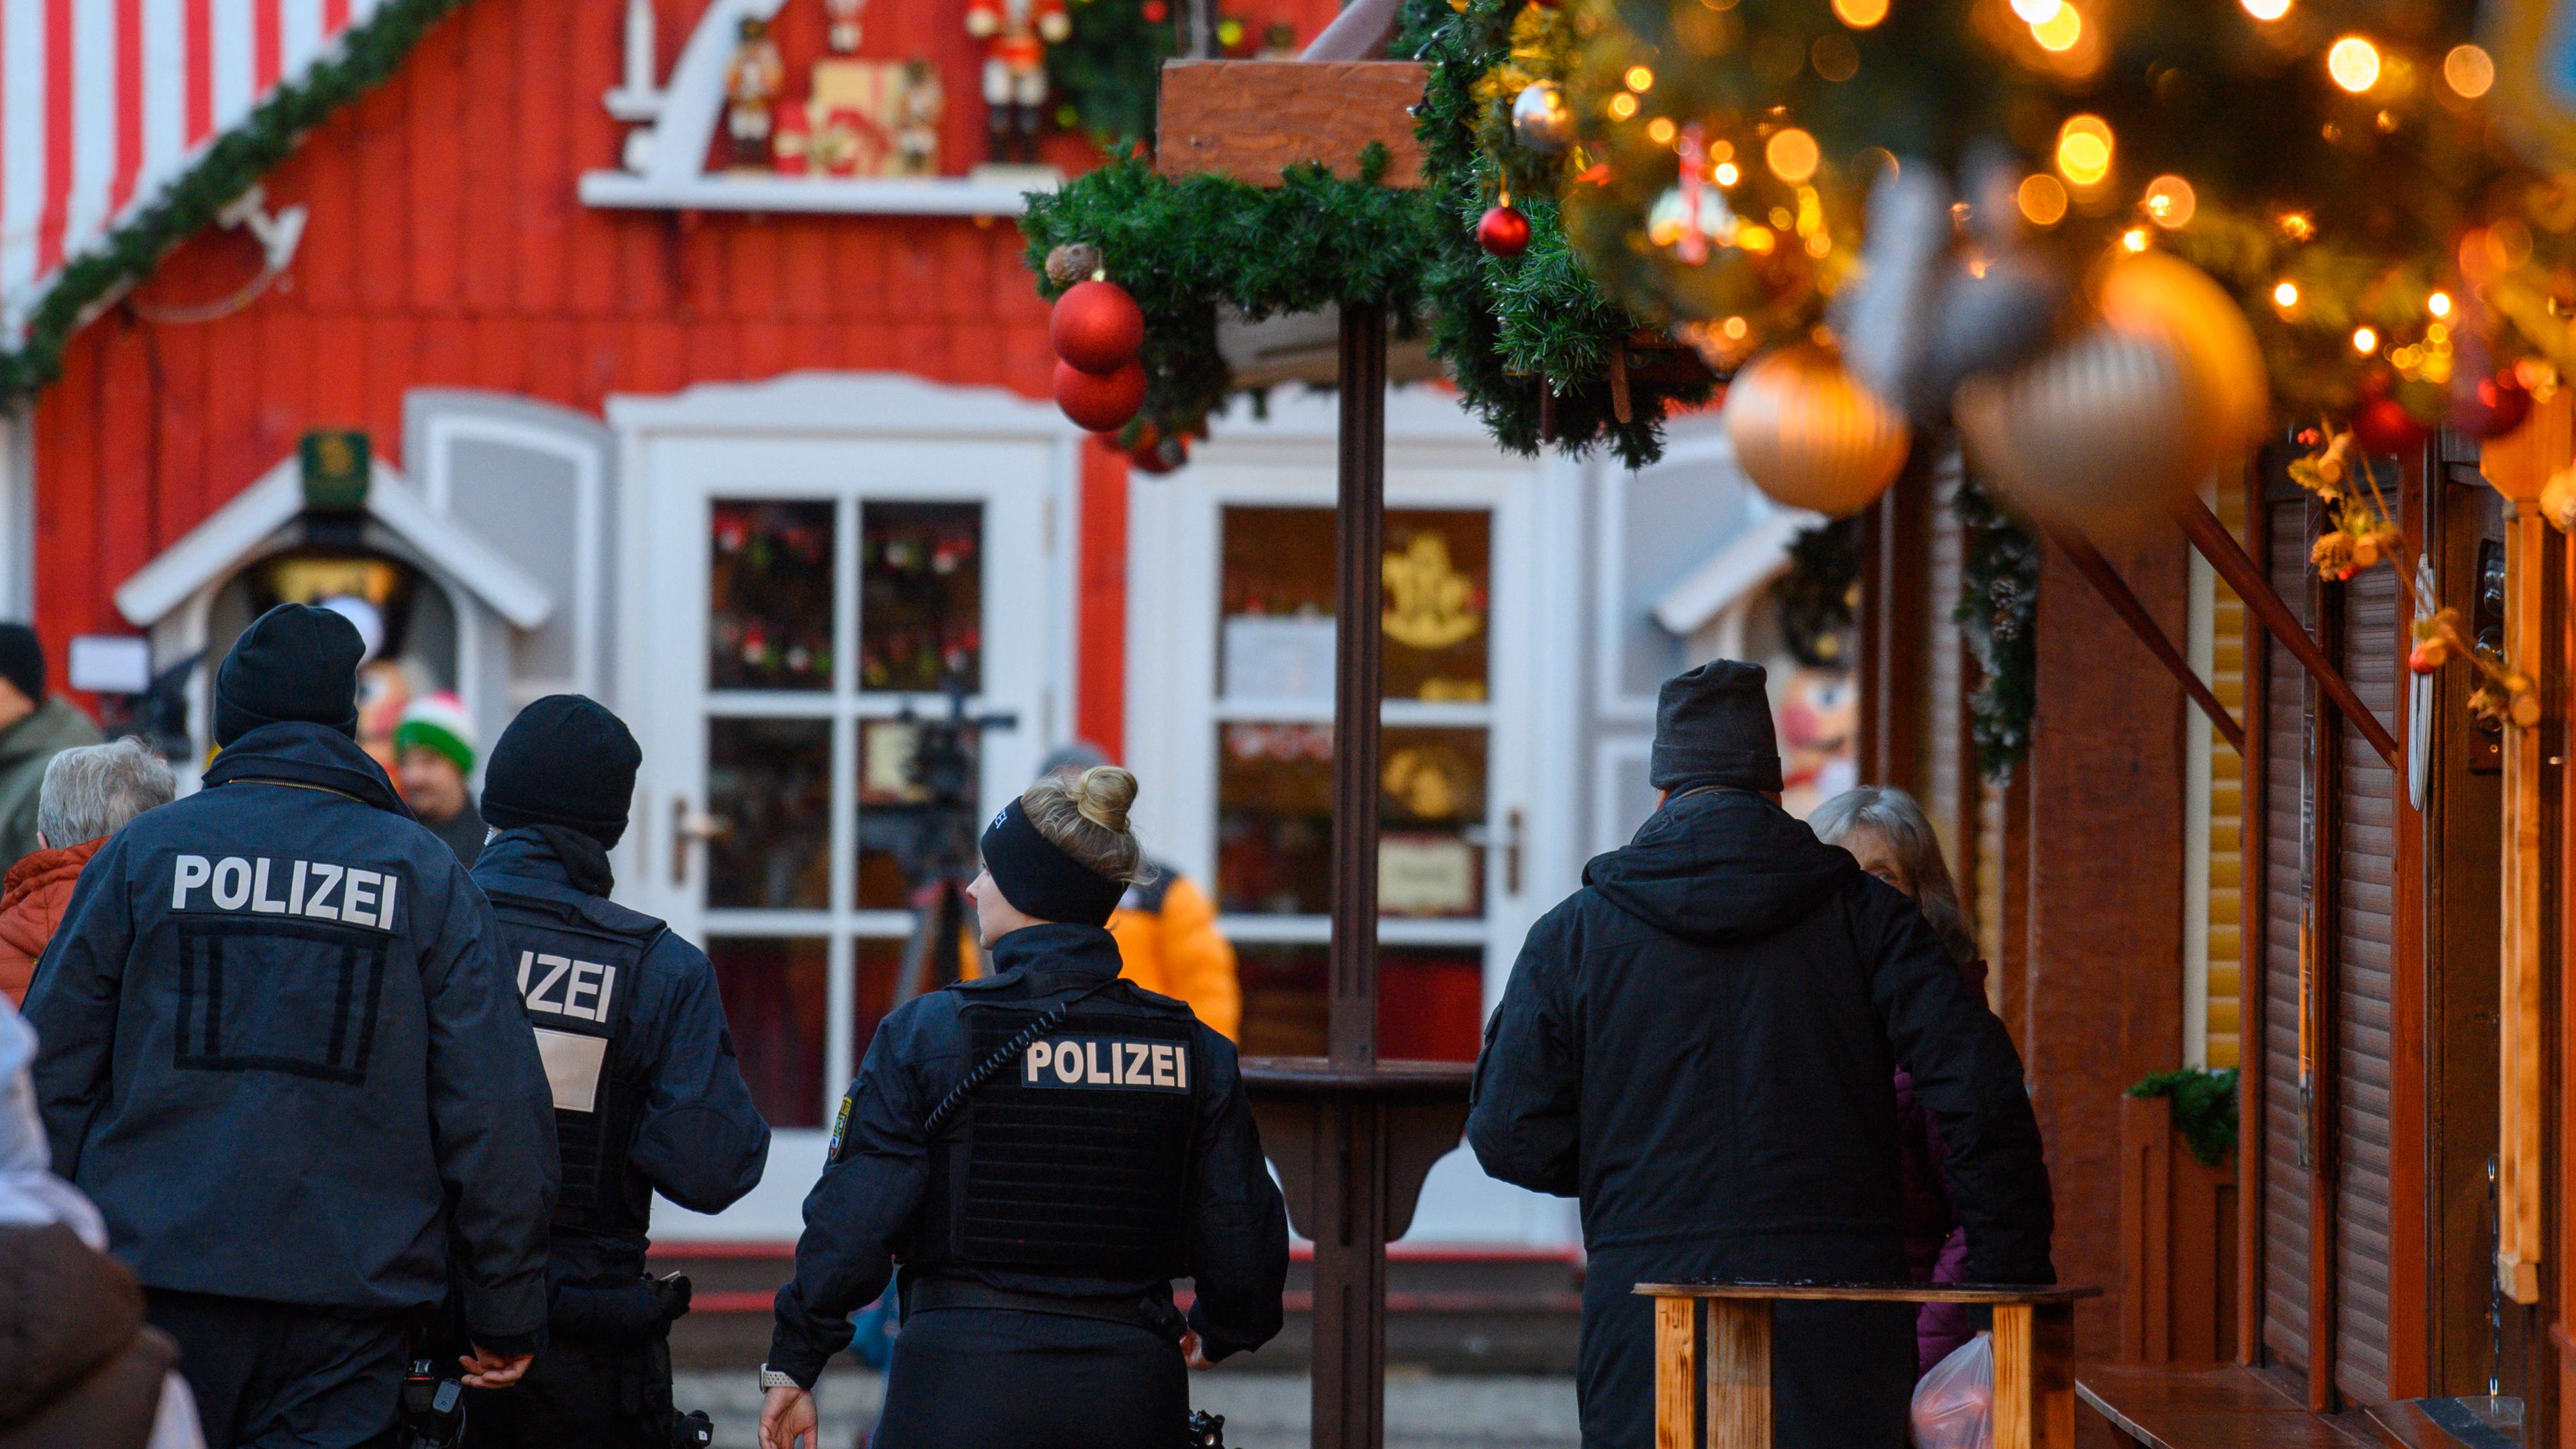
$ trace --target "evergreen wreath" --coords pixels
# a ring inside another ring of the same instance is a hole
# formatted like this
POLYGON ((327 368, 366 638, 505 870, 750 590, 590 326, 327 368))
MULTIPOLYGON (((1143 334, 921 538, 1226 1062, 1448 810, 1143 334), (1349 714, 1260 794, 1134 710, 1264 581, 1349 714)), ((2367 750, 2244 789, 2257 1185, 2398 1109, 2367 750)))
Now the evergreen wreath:
POLYGON ((215 138, 196 162, 110 233, 103 243, 66 262, 30 318, 18 348, 0 356, 0 407, 24 399, 59 376, 63 354, 73 333, 121 290, 142 281, 171 249, 216 220, 222 210, 288 157, 305 133, 388 78, 431 28, 466 0, 387 0, 371 18, 345 31, 334 51, 317 60, 301 78, 271 91, 242 123, 215 138))

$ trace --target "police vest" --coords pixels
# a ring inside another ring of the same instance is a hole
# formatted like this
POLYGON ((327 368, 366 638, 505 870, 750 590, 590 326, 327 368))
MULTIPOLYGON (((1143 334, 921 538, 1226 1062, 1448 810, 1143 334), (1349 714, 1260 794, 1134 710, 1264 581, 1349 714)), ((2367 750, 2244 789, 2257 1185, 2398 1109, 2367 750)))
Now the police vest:
POLYGON ((543 1060, 552 1092, 561 1162, 561 1188, 552 1223, 600 1233, 641 1234, 649 1228, 650 1189, 627 1172, 628 1155, 651 1085, 621 1049, 628 1039, 644 956, 666 927, 648 918, 632 933, 605 926, 568 903, 490 890, 489 897, 502 926, 505 952, 543 1060))
MULTIPOLYGON (((1191 1021, 1077 1010, 996 1072, 930 1146, 929 1186, 909 1262, 918 1268, 981 1267, 1086 1276, 1166 1278, 1186 1272, 1183 1235, 1201 1063, 1194 1058, 1191 1021)), ((977 1005, 964 1010, 969 1065, 984 1061, 1045 1013, 1031 1008, 977 1005)))

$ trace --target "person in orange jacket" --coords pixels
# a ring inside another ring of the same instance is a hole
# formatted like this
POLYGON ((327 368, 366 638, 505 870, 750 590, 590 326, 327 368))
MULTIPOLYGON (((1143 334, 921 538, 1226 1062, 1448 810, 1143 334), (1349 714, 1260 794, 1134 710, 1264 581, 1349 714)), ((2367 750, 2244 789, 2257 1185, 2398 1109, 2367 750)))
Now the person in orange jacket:
MULTIPOLYGON (((1230 1040, 1238 1039, 1242 1005, 1235 950, 1217 928, 1215 904, 1196 883, 1168 863, 1149 859, 1152 878, 1145 884, 1130 887, 1108 923, 1123 958, 1121 976, 1150 991, 1186 1002, 1201 1022, 1230 1040)), ((1078 740, 1056 750, 1045 759, 1039 774, 1076 777, 1089 768, 1110 763, 1102 749, 1078 740)))

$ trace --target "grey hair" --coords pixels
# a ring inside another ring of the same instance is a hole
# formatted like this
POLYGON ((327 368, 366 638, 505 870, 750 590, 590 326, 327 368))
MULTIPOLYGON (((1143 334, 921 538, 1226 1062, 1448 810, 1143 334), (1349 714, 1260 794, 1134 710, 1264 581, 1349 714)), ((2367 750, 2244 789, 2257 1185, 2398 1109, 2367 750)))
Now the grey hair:
POLYGON ((1908 792, 1896 787, 1862 785, 1829 799, 1812 812, 1808 821, 1817 838, 1829 845, 1840 844, 1856 827, 1875 831, 1886 840, 1915 887, 1916 904, 1956 961, 1963 966, 1976 960, 1977 947, 1940 848, 1939 837, 1917 801, 1908 792))
POLYGON ((176 796, 177 782, 170 766, 136 739, 128 737, 106 744, 69 749, 56 754, 48 763, 40 786, 37 825, 48 847, 61 848, 109 835, 143 812, 170 802, 176 796))

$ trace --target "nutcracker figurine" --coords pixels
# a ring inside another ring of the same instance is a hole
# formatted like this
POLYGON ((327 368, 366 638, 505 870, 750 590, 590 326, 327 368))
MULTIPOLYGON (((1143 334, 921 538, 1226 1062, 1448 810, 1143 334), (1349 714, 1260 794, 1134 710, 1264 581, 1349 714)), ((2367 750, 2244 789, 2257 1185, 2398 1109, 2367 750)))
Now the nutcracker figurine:
POLYGON ((734 168, 760 170, 770 166, 774 112, 785 78, 783 59, 766 20, 747 16, 740 21, 738 46, 725 72, 726 122, 734 168))
POLYGON ((867 0, 823 0, 828 23, 827 40, 833 53, 847 55, 857 51, 862 37, 861 15, 867 0))
POLYGON ((970 0, 965 23, 969 35, 987 42, 983 81, 993 159, 1034 163, 1041 109, 1049 92, 1045 61, 1047 46, 1064 41, 1070 33, 1071 18, 1063 0, 970 0))

